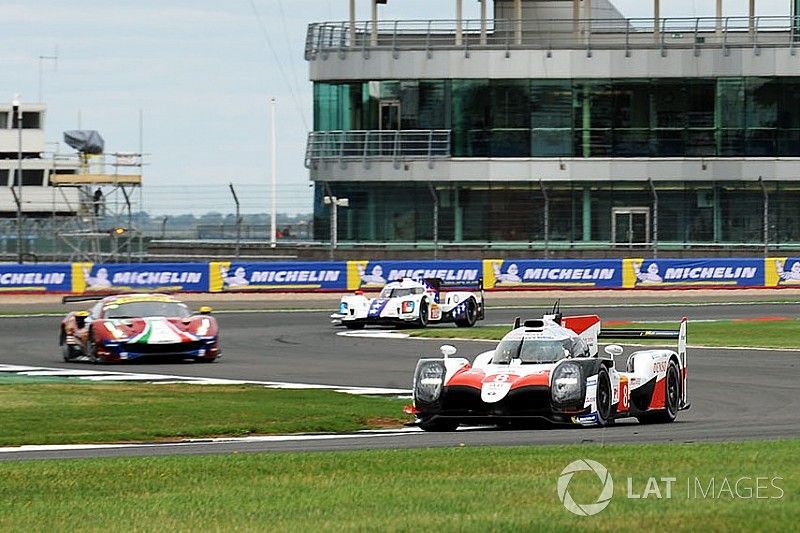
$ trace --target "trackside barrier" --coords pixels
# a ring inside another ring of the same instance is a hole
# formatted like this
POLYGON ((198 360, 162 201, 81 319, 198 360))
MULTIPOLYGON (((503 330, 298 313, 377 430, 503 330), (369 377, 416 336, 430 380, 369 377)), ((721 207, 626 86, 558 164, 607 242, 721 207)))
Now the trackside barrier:
POLYGON ((419 278, 441 278, 444 282, 475 283, 482 278, 484 287, 489 290, 540 289, 642 289, 698 287, 715 288, 766 287, 800 287, 800 257, 772 257, 765 258, 659 259, 648 258, 583 260, 509 259, 430 261, 364 260, 343 262, 221 262, 199 263, 96 263, 0 264, 0 293, 66 293, 79 294, 95 292, 143 291, 198 292, 284 291, 307 292, 379 289, 389 281, 404 277, 419 278))

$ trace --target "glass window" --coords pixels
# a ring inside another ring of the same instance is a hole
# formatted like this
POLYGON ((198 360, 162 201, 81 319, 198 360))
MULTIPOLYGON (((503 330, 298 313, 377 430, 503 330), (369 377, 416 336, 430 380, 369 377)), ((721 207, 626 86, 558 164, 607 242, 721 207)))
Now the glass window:
MULTIPOLYGON (((45 171, 42 169, 22 169, 22 186, 44 186, 43 182, 45 171)), ((18 170, 13 170, 13 185, 16 186, 18 182, 18 170)))
POLYGON ((489 132, 491 124, 491 94, 488 80, 452 80, 452 102, 451 113, 453 154, 458 157, 487 157, 489 153, 489 132))

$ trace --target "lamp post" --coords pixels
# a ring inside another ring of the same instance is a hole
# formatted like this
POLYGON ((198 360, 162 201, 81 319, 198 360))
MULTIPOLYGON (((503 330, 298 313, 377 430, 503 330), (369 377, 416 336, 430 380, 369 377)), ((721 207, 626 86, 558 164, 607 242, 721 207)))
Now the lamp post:
POLYGON ((277 207, 277 151, 276 147, 277 143, 276 138, 276 98, 272 96, 271 101, 271 227, 270 242, 271 247, 276 247, 277 241, 277 231, 276 227, 277 221, 277 215, 276 211, 277 207))
POLYGON ((22 113, 19 98, 19 94, 16 94, 12 102, 12 123, 15 119, 18 132, 18 162, 16 180, 17 199, 16 197, 17 209, 16 219, 17 227, 17 257, 19 265, 23 263, 22 234, 22 113))
POLYGON ((323 204, 331 206, 331 216, 330 227, 331 235, 330 239, 331 243, 330 256, 330 260, 333 261, 335 256, 335 250, 337 246, 338 236, 338 207, 349 207, 349 198, 339 198, 335 196, 323 196, 323 204))

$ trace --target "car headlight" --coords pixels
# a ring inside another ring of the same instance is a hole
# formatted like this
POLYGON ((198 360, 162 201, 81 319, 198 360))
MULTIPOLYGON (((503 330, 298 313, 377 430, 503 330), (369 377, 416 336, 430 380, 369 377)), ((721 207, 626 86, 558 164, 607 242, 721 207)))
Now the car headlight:
POLYGON ((414 386, 414 394, 415 400, 424 403, 432 403, 438 400, 441 394, 446 372, 444 362, 439 360, 423 360, 418 363, 415 373, 414 386))
POLYGON ((415 308, 415 304, 414 301, 405 301, 403 302, 402 303, 402 312, 405 313, 409 313, 413 312, 415 308))
POLYGON ((339 313, 344 314, 346 314, 348 310, 348 306, 346 302, 341 302, 339 308, 339 313))
POLYGON ((582 399, 580 397, 582 389, 581 384, 582 377, 579 365, 572 363, 564 363, 557 367, 553 374, 551 387, 553 400, 557 403, 565 403, 582 399))

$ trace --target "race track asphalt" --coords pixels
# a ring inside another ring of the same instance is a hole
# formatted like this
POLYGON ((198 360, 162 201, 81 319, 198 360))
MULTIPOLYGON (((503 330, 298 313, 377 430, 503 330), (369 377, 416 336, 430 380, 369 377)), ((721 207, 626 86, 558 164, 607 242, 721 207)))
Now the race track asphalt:
MULTIPOLYGON (((271 450, 286 451, 454 446, 643 442, 681 442, 779 438, 792 438, 800 435, 800 353, 787 351, 692 349, 689 354, 689 393, 693 409, 681 413, 677 423, 654 427, 622 422, 609 429, 554 429, 510 431, 472 430, 446 434, 410 433, 323 439, 189 444, 167 447, 143 447, 0 454, 0 459, 192 453, 217 453, 271 450)), ((238 379, 410 389, 413 369, 419 356, 438 354, 439 340, 357 338, 337 335, 340 330, 329 325, 328 311, 269 312, 219 313, 224 355, 217 364, 152 364, 100 365, 107 370, 238 379)), ((97 366, 82 363, 70 364, 62 362, 57 344, 59 317, 4 318, 0 318, 0 336, 3 340, 0 364, 9 364, 98 370, 97 366)), ((691 320, 775 316, 800 317, 800 304, 764 304, 691 306, 633 306, 622 303, 601 307, 564 309, 571 314, 599 313, 605 321, 654 320, 676 321, 685 315, 690 317, 689 341, 691 345, 691 320)), ((510 324, 515 316, 532 317, 541 316, 542 307, 523 309, 525 302, 515 302, 516 309, 488 309, 486 324, 510 324)), ((470 357, 492 346, 488 343, 453 341, 462 356, 470 357)))

